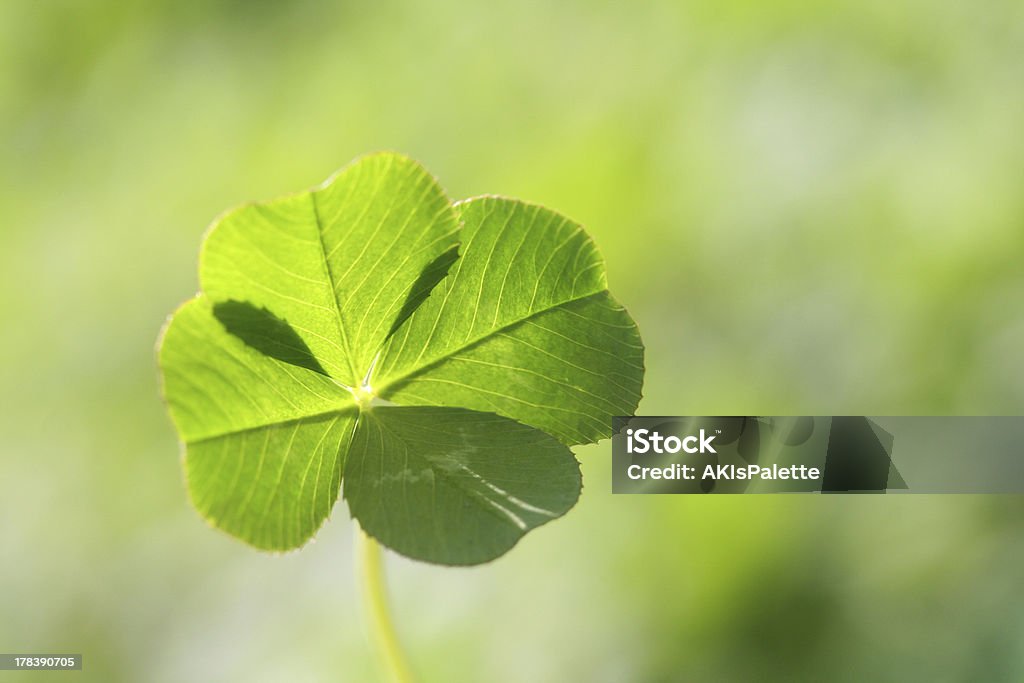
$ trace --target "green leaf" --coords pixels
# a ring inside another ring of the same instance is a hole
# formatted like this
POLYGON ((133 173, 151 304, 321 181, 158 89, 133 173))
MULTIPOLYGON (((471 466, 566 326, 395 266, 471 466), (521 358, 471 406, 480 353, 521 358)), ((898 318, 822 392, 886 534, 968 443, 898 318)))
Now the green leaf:
POLYGON ((362 456, 350 458, 345 466, 345 496, 352 512, 368 534, 384 540, 393 549, 412 558, 448 564, 476 564, 504 554, 529 530, 564 514, 576 503, 581 485, 579 467, 571 452, 554 438, 542 432, 497 415, 460 409, 428 407, 381 407, 364 414, 353 440, 352 450, 362 456))
POLYGON ((282 550, 298 547, 312 536, 334 506, 344 472, 345 497, 355 518, 384 544, 413 558, 448 564, 473 564, 502 555, 529 530, 566 512, 580 495, 579 470, 567 444, 591 442, 610 433, 611 415, 632 414, 640 397, 643 349, 634 323, 607 292, 602 261, 582 229, 552 211, 510 200, 485 198, 452 205, 434 179, 417 163, 395 154, 379 154, 356 160, 319 189, 230 211, 208 233, 200 257, 201 294, 178 309, 166 327, 158 350, 168 408, 185 446, 185 466, 192 503, 211 524, 260 548, 282 550))
POLYGON ((228 213, 209 231, 200 258, 201 289, 214 300, 236 299, 271 311, 289 323, 331 375, 348 386, 357 387, 402 311, 407 299, 424 288, 418 281, 423 272, 457 246, 458 221, 446 195, 429 173, 415 162, 395 154, 370 155, 344 169, 319 189, 260 204, 251 204, 228 213))
POLYGON ((193 505, 212 524, 260 548, 282 550, 296 547, 309 539, 326 518, 337 497, 344 455, 358 412, 354 396, 321 373, 268 356, 225 331, 208 297, 202 296, 188 302, 176 312, 163 337, 159 353, 168 407, 186 447, 186 476, 193 505))
POLYGON ((447 405, 494 412, 546 431, 568 444, 590 443, 611 434, 611 416, 632 414, 639 402, 643 370, 643 350, 638 331, 628 313, 608 294, 603 261, 581 227, 549 209, 508 199, 485 197, 456 205, 463 223, 461 257, 433 296, 425 302, 387 344, 374 377, 374 388, 384 397, 400 404, 447 405))

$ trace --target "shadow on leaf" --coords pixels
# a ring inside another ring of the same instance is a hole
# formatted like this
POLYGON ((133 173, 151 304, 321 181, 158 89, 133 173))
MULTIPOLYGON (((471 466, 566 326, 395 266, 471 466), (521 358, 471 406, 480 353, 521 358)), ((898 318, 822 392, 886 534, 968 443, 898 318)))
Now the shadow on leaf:
POLYGON ((320 364, 306 344, 286 320, 278 317, 266 309, 257 307, 247 302, 229 300, 213 304, 213 314, 229 333, 235 336, 251 347, 277 360, 311 370, 329 377, 327 372, 320 364))
POLYGON ((389 338, 429 295, 434 288, 446 275, 459 256, 457 244, 440 255, 427 265, 412 286, 406 299, 400 311, 388 333, 389 338))

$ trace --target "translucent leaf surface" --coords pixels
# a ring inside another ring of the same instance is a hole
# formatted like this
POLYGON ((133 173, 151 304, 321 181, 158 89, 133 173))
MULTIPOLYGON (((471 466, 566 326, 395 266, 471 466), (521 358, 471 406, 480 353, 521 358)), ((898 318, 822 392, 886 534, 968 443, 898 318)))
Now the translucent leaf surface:
POLYGON ((635 323, 607 291, 603 262, 583 228, 548 209, 511 200, 491 197, 466 201, 457 206, 463 223, 461 257, 434 293, 387 344, 374 382, 382 396, 398 403, 458 406, 497 413, 544 430, 569 444, 586 443, 611 435, 611 416, 631 414, 639 401, 643 369, 643 349, 635 323))
POLYGON ((475 564, 506 553, 527 531, 567 512, 577 501, 581 484, 578 464, 569 450, 556 439, 540 431, 490 413, 439 407, 381 407, 362 416, 351 450, 361 455, 348 460, 345 470, 345 495, 351 510, 366 531, 399 552, 413 558, 450 564, 475 564))
POLYGON ((258 547, 285 551, 308 540, 329 514, 342 484, 352 515, 380 542, 410 557, 444 564, 474 564, 502 555, 529 530, 565 513, 576 502, 581 487, 578 466, 567 445, 591 442, 610 434, 611 416, 633 413, 641 394, 643 350, 635 324, 606 290, 603 262, 581 227, 542 207, 491 197, 452 204, 434 179, 417 163, 393 153, 360 158, 319 189, 241 208, 225 214, 208 233, 200 256, 201 293, 173 314, 158 350, 169 410, 185 446, 185 464, 192 503, 210 523, 258 547))

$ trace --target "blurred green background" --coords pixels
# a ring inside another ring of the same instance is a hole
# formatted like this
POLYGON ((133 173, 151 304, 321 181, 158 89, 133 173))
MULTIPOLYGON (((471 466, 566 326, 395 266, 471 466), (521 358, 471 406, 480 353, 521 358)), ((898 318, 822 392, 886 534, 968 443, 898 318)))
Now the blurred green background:
MULTIPOLYGON (((377 674, 353 577, 352 526, 343 504, 306 550, 279 557, 259 553, 206 526, 186 503, 175 435, 159 399, 153 346, 166 315, 196 290, 196 256, 205 226, 226 207, 310 187, 362 152, 394 148, 424 161, 455 198, 496 192, 546 204, 586 224, 608 261, 611 288, 637 319, 648 348, 644 414, 1022 414, 1024 403, 1024 8, 1021 2, 728 0, 634 3, 584 1, 377 3, 7 0, 0 5, 0 585, 0 651, 83 652, 86 670, 77 674, 3 674, 2 680, 165 681, 369 681, 377 674)), ((1014 496, 611 497, 608 442, 578 450, 587 486, 578 507, 490 566, 455 571, 388 557, 399 630, 426 681, 1024 681, 1024 500, 1014 496)))

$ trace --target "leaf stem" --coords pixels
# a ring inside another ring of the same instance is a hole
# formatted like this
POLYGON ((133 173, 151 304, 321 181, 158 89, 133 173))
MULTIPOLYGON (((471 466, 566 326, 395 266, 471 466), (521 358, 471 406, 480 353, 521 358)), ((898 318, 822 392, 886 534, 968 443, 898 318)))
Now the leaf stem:
POLYGON ((359 559, 363 576, 364 599, 369 618, 372 638, 391 681, 395 683, 415 683, 415 678, 400 644, 390 614, 383 571, 381 550, 378 542, 361 529, 358 531, 359 559))

